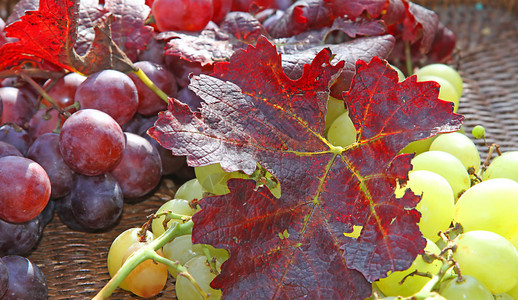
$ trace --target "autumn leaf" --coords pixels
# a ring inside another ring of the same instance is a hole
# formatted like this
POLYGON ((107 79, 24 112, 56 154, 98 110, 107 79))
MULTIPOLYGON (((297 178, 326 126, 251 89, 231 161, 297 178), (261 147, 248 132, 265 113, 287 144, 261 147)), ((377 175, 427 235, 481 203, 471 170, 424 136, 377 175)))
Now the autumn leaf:
POLYGON ((330 64, 331 52, 327 48, 318 53, 297 80, 291 80, 283 72, 280 55, 266 39, 260 39, 256 46, 236 51, 228 63, 216 64, 213 76, 194 76, 190 87, 205 101, 199 113, 194 114, 187 106, 176 100, 171 101, 169 110, 160 114, 159 120, 148 133, 176 155, 186 155, 189 165, 196 166, 218 163, 227 171, 241 170, 251 174, 258 163, 276 176, 281 186, 281 196, 278 200, 266 188, 251 181, 236 179, 228 182, 230 193, 226 195, 207 197, 200 201, 202 210, 194 215, 193 241, 229 249, 231 256, 211 285, 223 289, 223 296, 230 299, 251 298, 263 299, 307 297, 313 299, 322 298, 362 299, 370 295, 370 282, 385 276, 388 271, 406 269, 426 244, 418 229, 419 214, 414 208, 419 198, 408 191, 402 199, 395 199, 394 192, 397 180, 404 182, 410 169, 411 155, 396 155, 400 150, 411 141, 460 128, 462 117, 453 113, 452 105, 437 98, 438 86, 429 82, 416 82, 414 76, 399 84, 396 72, 376 57, 368 64, 359 60, 351 88, 344 96, 358 133, 357 142, 346 148, 332 146, 323 136, 326 105, 330 86, 344 63, 330 64), (358 238, 346 237, 355 228, 363 228, 358 238))
POLYGON ((128 71, 133 69, 131 62, 113 41, 111 37, 111 22, 113 22, 113 16, 106 18, 104 22, 100 22, 94 29, 94 38, 87 53, 81 57, 74 51, 74 45, 77 39, 77 32, 79 0, 40 0, 38 11, 27 11, 20 19, 6 26, 5 30, 7 37, 14 38, 18 40, 3 45, 0 49, 0 70, 20 67, 23 63, 30 62, 39 65, 41 69, 54 70, 64 69, 85 74, 90 74, 100 70, 112 68, 123 71, 128 71))

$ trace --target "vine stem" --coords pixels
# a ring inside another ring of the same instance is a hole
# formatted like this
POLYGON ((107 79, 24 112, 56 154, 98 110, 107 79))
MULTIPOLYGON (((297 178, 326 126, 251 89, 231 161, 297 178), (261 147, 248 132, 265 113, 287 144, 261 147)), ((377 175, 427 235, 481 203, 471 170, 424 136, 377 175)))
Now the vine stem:
POLYGON ((405 55, 407 76, 409 76, 413 73, 413 69, 411 57, 411 50, 409 41, 405 41, 404 43, 405 49, 405 55))
POLYGON ((142 82, 147 86, 164 101, 169 104, 169 96, 162 91, 159 87, 155 85, 143 71, 139 68, 135 71, 133 71, 142 82))
MULTIPOLYGON (((130 256, 118 271, 110 280, 97 294, 93 299, 96 300, 107 299, 126 277, 134 268, 147 259, 151 259, 166 263, 168 265, 174 264, 173 262, 158 255, 155 251, 163 247, 166 243, 171 241, 175 237, 191 233, 192 231, 193 223, 191 219, 185 223, 181 224, 177 222, 173 222, 172 226, 167 229, 163 234, 144 247, 138 250, 130 256)), ((179 270, 183 272, 187 270, 179 270)))

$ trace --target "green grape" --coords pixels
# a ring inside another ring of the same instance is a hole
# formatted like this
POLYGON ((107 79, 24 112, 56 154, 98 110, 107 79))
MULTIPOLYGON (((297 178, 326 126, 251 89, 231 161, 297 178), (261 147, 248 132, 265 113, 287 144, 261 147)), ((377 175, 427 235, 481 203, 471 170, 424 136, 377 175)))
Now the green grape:
POLYGON ((392 65, 389 66, 394 69, 397 73, 398 77, 398 81, 401 82, 405 80, 406 78, 403 72, 398 68, 392 65))
MULTIPOLYGON (((229 258, 229 253, 224 249, 217 249, 210 245, 198 244, 192 244, 192 235, 186 235, 177 237, 172 241, 164 245, 163 249, 164 256, 169 259, 175 261, 179 261, 183 265, 192 258, 198 256, 205 256, 204 248, 208 249, 210 255, 221 263, 222 263, 229 258)), ((177 276, 176 270, 173 268, 168 268, 170 273, 175 279, 177 276)))
POLYGON ((203 188, 209 192, 216 195, 222 195, 226 194, 230 192, 227 185, 227 181, 232 178, 241 178, 248 179, 251 177, 243 172, 237 171, 231 172, 227 172, 223 169, 219 163, 205 166, 196 167, 194 168, 196 177, 203 188))
POLYGON ((447 101, 454 103, 454 107, 453 111, 455 112, 458 110, 459 104, 460 96, 457 92, 452 84, 447 80, 437 76, 423 75, 418 76, 418 81, 433 81, 437 82, 440 86, 438 98, 442 100, 447 101))
POLYGON ((439 293, 447 299, 450 300, 493 300, 493 296, 488 288, 479 280, 472 276, 462 274, 462 280, 458 280, 458 277, 446 280, 440 286, 439 293))
POLYGON ((518 182, 518 151, 510 151, 506 152, 492 160, 490 164, 483 174, 483 180, 493 179, 498 178, 506 178, 511 179, 518 182))
MULTIPOLYGON (((454 213, 454 221, 461 224, 463 227, 464 231, 483 230, 491 231, 500 235, 507 239, 512 240, 518 235, 518 183, 512 180, 504 178, 486 180, 472 187, 463 194, 456 203, 454 213)), ((517 243, 513 244, 518 247, 517 243)))
POLYGON ((428 151, 415 156, 410 163, 413 165, 413 170, 427 170, 439 174, 447 180, 453 191, 455 200, 458 198, 459 194, 465 191, 470 187, 471 183, 470 177, 462 162, 452 155, 443 151, 428 151))
POLYGON ((449 227, 453 219, 454 203, 454 199, 453 192, 447 180, 435 173, 424 170, 420 170, 410 172, 407 184, 404 188, 397 188, 395 192, 396 197, 401 198, 408 187, 415 195, 422 195, 421 201, 417 204, 416 208, 421 214, 421 218, 418 224, 421 231, 424 237, 435 242, 439 239, 438 231, 446 231, 449 227))
POLYGON ((348 111, 339 116, 331 125, 327 133, 327 137, 330 143, 336 146, 346 147, 352 144, 356 141, 356 137, 357 133, 353 123, 348 114, 348 111))
POLYGON ((490 231, 476 230, 466 232, 458 236, 456 240, 457 248, 453 254, 453 258, 458 264, 463 275, 470 275, 476 278, 486 285, 492 293, 504 293, 512 289, 518 282, 518 252, 511 242, 499 235, 490 231))
MULTIPOLYGON (((431 278, 416 275, 407 277, 402 285, 398 283, 407 275, 417 270, 424 273, 429 272, 436 275, 440 268, 441 264, 439 261, 435 260, 428 264, 424 259, 423 261, 422 255, 418 255, 418 256, 407 270, 402 271, 390 272, 386 278, 379 279, 376 283, 377 286, 385 296, 398 296, 398 295, 406 297, 418 292, 431 278)), ((440 249, 431 241, 427 239, 427 244, 424 250, 429 253, 440 254, 440 249)))
POLYGON ((414 141, 410 143, 402 149, 399 153, 416 153, 416 155, 428 151, 430 146, 435 138, 437 137, 435 135, 434 137, 430 137, 425 139, 414 141))
POLYGON ((455 89, 460 98, 462 94, 463 88, 463 82, 462 78, 458 72, 453 68, 447 65, 441 64, 432 64, 425 66, 420 69, 415 73, 419 77, 428 75, 440 77, 448 81, 455 89))
POLYGON ((510 290, 505 293, 507 294, 513 298, 513 299, 517 300, 518 298, 518 284, 510 290))
POLYGON ((498 294, 495 294, 494 297, 495 300, 514 300, 514 298, 510 295, 506 293, 502 293, 498 294))
POLYGON ((192 178, 194 179, 189 180, 181 185, 176 192, 174 198, 179 199, 183 199, 189 201, 191 201, 195 199, 202 199, 207 191, 202 187, 197 178, 192 178))
MULTIPOLYGON (((109 250, 107 259, 107 263, 108 271, 111 277, 113 277, 122 265, 124 255, 128 248, 134 244, 139 243, 139 233, 141 232, 141 228, 130 228, 118 235, 112 243, 109 250)), ((153 235, 150 231, 146 231, 146 236, 143 240, 143 242, 150 242, 154 239, 153 235)), ((129 287, 121 283, 120 287, 126 290, 129 290, 129 287)))
POLYGON ((325 122, 325 131, 326 133, 334 120, 347 111, 345 107, 345 104, 343 100, 337 99, 333 97, 329 96, 328 102, 327 105, 327 112, 325 122))
MULTIPOLYGON (((210 294, 209 299, 221 299, 221 290, 216 290, 210 287, 210 282, 217 276, 211 269, 206 257, 202 256, 196 256, 188 261, 184 266, 188 269, 188 271, 204 291, 210 294)), ((192 300, 203 299, 199 293, 187 278, 183 276, 178 276, 176 283, 176 292, 178 300, 192 300)), ((220 263, 216 260, 216 268, 219 273, 220 270, 220 263)))
POLYGON ((430 146, 430 150, 434 152, 434 150, 447 152, 453 155, 459 159, 462 163, 466 169, 474 168, 475 172, 479 170, 481 163, 480 155, 476 146, 470 138, 465 135, 461 133, 455 132, 449 133, 441 134, 434 140, 430 146))
MULTIPOLYGON (((151 259, 147 259, 135 267, 124 279, 121 285, 128 287, 128 290, 138 296, 147 298, 155 296, 163 290, 167 281, 168 274, 166 265, 156 262, 151 259)), ((148 245, 148 243, 137 243, 130 246, 126 251, 123 258, 123 264, 129 256, 138 250, 148 245)), ((155 252, 162 256, 161 250, 160 249, 155 252)))
MULTIPOLYGON (((192 216, 195 212, 190 206, 188 201, 183 199, 172 199, 165 203, 158 209, 157 214, 163 212, 167 211, 171 211, 176 214, 188 216, 192 216)), ((165 216, 160 216, 162 217, 156 218, 152 221, 152 230, 155 237, 158 237, 164 233, 166 229, 164 227, 163 223, 165 219, 165 216)), ((181 220, 171 219, 167 224, 167 228, 171 227, 172 222, 181 222, 181 220)))
POLYGON ((481 139, 485 137, 485 135, 486 131, 484 127, 480 125, 476 125, 472 130, 472 134, 474 138, 479 139, 481 139))

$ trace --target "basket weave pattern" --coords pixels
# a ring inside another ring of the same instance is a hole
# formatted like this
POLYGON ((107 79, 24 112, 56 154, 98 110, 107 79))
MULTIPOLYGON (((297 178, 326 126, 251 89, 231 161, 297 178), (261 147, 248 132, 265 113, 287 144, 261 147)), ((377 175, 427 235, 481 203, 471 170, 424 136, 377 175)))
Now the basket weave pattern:
MULTIPOLYGON (((473 126, 480 124, 486 127, 489 143, 498 143, 503 151, 518 150, 518 5, 513 1, 414 1, 417 3, 435 10, 444 23, 458 35, 458 52, 453 62, 465 80, 464 92, 460 102, 459 113, 465 115, 465 130, 469 136, 473 126)), ((109 279, 106 264, 107 252, 112 241, 120 232, 145 222, 147 216, 155 212, 165 200, 158 193, 174 193, 175 187, 171 182, 165 181, 158 192, 148 200, 134 205, 126 205, 122 219, 116 227, 105 233, 88 234, 69 230, 57 217, 46 227, 40 246, 28 257, 40 267, 47 277, 49 288, 49 299, 81 299, 93 297, 109 279)), ((174 285, 170 281, 164 291, 155 299, 175 299, 174 285)), ((118 290, 110 299, 123 299, 134 298, 131 294, 118 290)), ((482 141, 478 140, 477 145, 483 156, 487 151, 482 141)))

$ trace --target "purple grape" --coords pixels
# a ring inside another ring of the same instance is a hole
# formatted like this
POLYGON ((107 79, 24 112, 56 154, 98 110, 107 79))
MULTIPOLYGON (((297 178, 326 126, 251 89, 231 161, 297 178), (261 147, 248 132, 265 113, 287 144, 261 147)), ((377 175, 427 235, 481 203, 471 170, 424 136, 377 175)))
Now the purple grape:
POLYGON ((3 104, 3 122, 6 123, 11 122, 23 127, 30 119, 35 112, 36 112, 37 108, 25 95, 19 89, 12 87, 0 87, 0 98, 2 98, 3 104))
POLYGON ((199 110, 203 101, 202 99, 187 87, 180 90, 177 95, 177 99, 184 103, 188 105, 190 109, 194 112, 199 111, 199 110))
POLYGON ((0 127, 0 140, 10 144, 14 146, 24 155, 26 154, 30 144, 30 139, 28 134, 26 130, 17 125, 13 124, 5 124, 0 127))
POLYGON ((3 300, 10 300, 29 299, 34 300, 47 299, 48 295, 48 288, 46 279, 43 273, 36 264, 33 263, 25 257, 14 255, 10 255, 2 258, 1 259, 6 266, 9 278, 8 288, 2 299, 3 300))
POLYGON ((56 208, 59 216, 63 223, 75 230, 88 231, 100 231, 105 230, 116 223, 121 215, 123 206, 123 196, 121 188, 115 179, 108 173, 97 176, 91 176, 77 175, 75 184, 70 194, 61 199, 56 202, 56 208))
POLYGON ((22 223, 10 223, 0 219, 0 256, 11 255, 24 255, 30 252, 38 243, 41 237, 44 225, 40 219, 37 217, 29 221, 22 223))
POLYGON ((59 147, 59 134, 55 133, 45 133, 37 138, 30 147, 27 153, 27 157, 39 163, 46 170, 51 182, 51 198, 53 199, 63 197, 70 193, 74 182, 75 174, 68 166, 63 159, 59 147))
POLYGON ((46 207, 45 208, 38 216, 43 225, 44 226, 48 225, 53 218, 55 210, 55 202, 56 201, 52 200, 48 202, 46 207))
POLYGON ((153 146, 144 138, 133 133, 125 132, 126 140, 126 145, 120 162, 114 169, 110 171, 121 187, 125 198, 137 198, 145 195, 157 186, 160 181, 162 173, 162 163, 157 149, 153 146))
POLYGON ((1 141, 0 142, 0 157, 9 156, 23 156, 19 150, 14 146, 8 143, 1 141))
POLYGON ((8 288, 9 278, 7 267, 0 258, 0 300, 6 292, 8 288))

